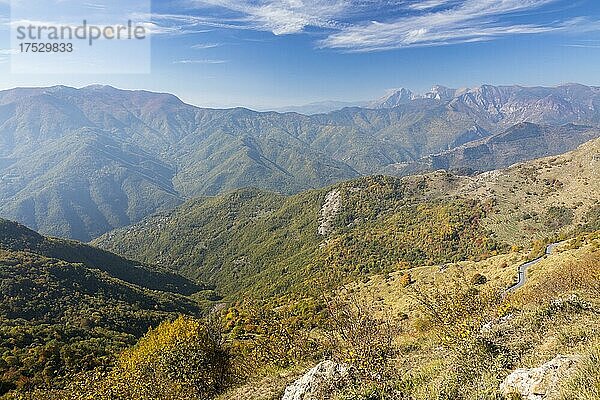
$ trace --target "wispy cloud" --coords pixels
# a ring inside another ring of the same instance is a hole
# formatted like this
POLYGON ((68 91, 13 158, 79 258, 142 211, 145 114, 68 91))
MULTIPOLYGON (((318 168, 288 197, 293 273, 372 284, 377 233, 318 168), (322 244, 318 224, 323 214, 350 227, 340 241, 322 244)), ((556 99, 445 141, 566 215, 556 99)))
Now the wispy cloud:
POLYGON ((453 0, 429 0, 425 1, 419 1, 409 5, 408 8, 415 10, 427 10, 443 6, 447 6, 450 4, 456 4, 457 2, 456 0, 452 1, 453 0))
POLYGON ((209 49, 219 47, 222 45, 219 43, 200 43, 202 44, 198 44, 191 46, 191 48, 196 50, 209 49))
POLYGON ((585 48, 590 49, 600 49, 600 45, 582 45, 572 44, 570 45, 563 45, 566 47, 585 48))
POLYGON ((9 60, 9 56, 13 54, 17 54, 18 53, 17 50, 13 49, 0 49, 0 64, 4 64, 8 62, 9 60))
POLYGON ((239 21, 233 18, 223 18, 207 16, 198 16, 183 14, 176 14, 154 13, 143 15, 135 15, 140 20, 145 20, 148 25, 154 27, 155 34, 165 34, 176 35, 193 34, 210 32, 213 29, 205 29, 208 28, 239 29, 253 29, 245 25, 243 21, 239 21))
POLYGON ((427 0, 423 1, 359 0, 190 0, 200 12, 201 16, 170 14, 153 14, 153 23, 181 32, 193 31, 199 27, 208 27, 228 29, 247 29, 271 32, 276 35, 293 34, 316 30, 323 37, 316 42, 318 47, 351 52, 367 52, 411 47, 448 45, 458 43, 487 41, 504 36, 534 34, 557 31, 581 31, 599 23, 583 18, 542 23, 536 16, 543 7, 560 0, 427 0))
POLYGON ((196 0, 195 5, 200 6, 207 6, 224 8, 235 13, 236 22, 253 28, 272 32, 277 35, 299 33, 309 26, 324 28, 338 28, 340 24, 336 17, 342 16, 347 9, 352 6, 352 1, 334 0, 264 0, 260 1, 246 0, 196 0))
MULTIPOLYGON (((361 23, 332 34, 320 42, 321 47, 333 48, 351 51, 370 51, 422 46, 444 45, 457 43, 490 40, 499 36, 541 33, 556 30, 558 26, 533 24, 513 24, 504 19, 508 14, 533 11, 555 0, 466 0, 457 4, 448 2, 449 8, 436 9, 425 13, 410 14, 391 20, 383 22, 372 21, 361 23)), ((429 2, 425 5, 438 7, 444 4, 443 2, 429 2)))
POLYGON ((598 39, 587 39, 585 40, 579 40, 575 43, 564 44, 561 46, 566 47, 580 48, 589 49, 600 49, 600 40, 598 39))
POLYGON ((85 7, 92 10, 99 11, 104 11, 108 8, 107 7, 105 4, 95 3, 91 3, 87 2, 89 3, 83 3, 84 7, 85 7))
POLYGON ((173 64, 223 64, 228 62, 228 60, 210 59, 201 59, 197 60, 193 59, 184 59, 186 60, 181 60, 173 61, 173 64))

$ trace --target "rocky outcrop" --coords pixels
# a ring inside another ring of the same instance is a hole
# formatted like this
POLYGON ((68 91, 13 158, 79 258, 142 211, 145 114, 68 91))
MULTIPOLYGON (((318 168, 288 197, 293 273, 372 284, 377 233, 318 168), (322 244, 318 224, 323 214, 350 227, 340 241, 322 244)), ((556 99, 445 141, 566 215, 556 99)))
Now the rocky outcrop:
POLYGON ((523 368, 518 369, 513 372, 501 383, 500 388, 501 392, 508 398, 512 395, 519 394, 524 400, 541 400, 549 398, 556 390, 561 379, 562 379, 573 371, 579 359, 579 356, 572 356, 558 355, 557 357, 537 368, 533 368, 529 369, 523 368))
POLYGON ((332 230, 334 221, 341 206, 341 195, 339 190, 332 190, 326 195, 324 204, 321 209, 321 215, 319 221, 318 233, 324 236, 328 235, 332 230))
POLYGON ((322 362, 310 370, 292 384, 286 388, 282 400, 320 400, 325 398, 336 390, 344 387, 348 382, 351 376, 351 371, 349 366, 331 361, 327 360, 322 362))

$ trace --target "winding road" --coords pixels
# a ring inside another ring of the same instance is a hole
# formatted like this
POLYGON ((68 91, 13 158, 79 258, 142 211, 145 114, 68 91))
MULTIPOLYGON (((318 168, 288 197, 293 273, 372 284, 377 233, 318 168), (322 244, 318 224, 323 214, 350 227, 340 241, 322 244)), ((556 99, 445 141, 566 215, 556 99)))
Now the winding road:
POLYGON ((545 254, 533 260, 527 262, 523 264, 518 267, 518 281, 512 286, 507 289, 505 293, 510 293, 515 291, 520 288, 525 284, 527 277, 527 269, 531 266, 537 263, 547 256, 551 254, 555 247, 559 245, 561 243, 559 242, 548 244, 545 250, 545 254))

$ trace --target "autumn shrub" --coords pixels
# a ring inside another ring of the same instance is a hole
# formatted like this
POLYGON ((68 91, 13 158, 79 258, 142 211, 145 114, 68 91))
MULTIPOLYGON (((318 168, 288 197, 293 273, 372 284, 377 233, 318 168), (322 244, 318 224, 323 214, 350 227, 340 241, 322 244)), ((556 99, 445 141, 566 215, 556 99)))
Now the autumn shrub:
POLYGON ((311 299, 305 299, 278 306, 272 304, 240 304, 228 309, 224 318, 227 332, 232 342, 238 365, 242 370, 243 375, 248 376, 259 373, 261 370, 273 368, 277 369, 286 368, 316 360, 321 353, 321 344, 312 334, 313 330, 321 323, 323 305, 311 299))
POLYGON ((73 399, 90 400, 181 400, 213 399, 228 387, 234 378, 234 369, 231 355, 224 341, 217 323, 211 320, 202 320, 186 317, 179 317, 175 321, 162 323, 139 340, 137 344, 119 355, 115 367, 111 370, 81 374, 68 384, 66 389, 48 393, 44 398, 67 400, 73 399))
POLYGON ((413 283, 414 281, 411 274, 410 273, 406 273, 401 275, 399 283, 401 287, 406 287, 413 283))
POLYGON ((327 336, 330 350, 334 360, 351 366, 362 383, 371 383, 380 389, 387 383, 392 383, 398 376, 398 371, 396 367, 399 351, 393 340, 400 334, 403 322, 394 320, 383 310, 373 305, 374 303, 351 296, 345 298, 335 297, 329 301, 328 307, 329 313, 329 322, 327 336))
POLYGON ((486 325, 502 316, 504 310, 501 293, 495 290, 475 287, 475 282, 464 277, 457 277, 443 286, 433 284, 426 287, 416 287, 411 289, 411 295, 418 305, 420 312, 425 316, 426 324, 436 335, 448 356, 444 359, 445 373, 439 377, 437 398, 448 399, 493 398, 497 393, 498 377, 511 360, 507 351, 485 335, 486 325))
POLYGON ((600 204, 596 204, 586 213, 585 218, 585 223, 583 229, 589 232, 597 231, 600 230, 600 204))
POLYGON ((487 277, 479 273, 476 273, 471 279, 471 283, 474 285, 482 285, 486 283, 487 281, 487 277))
POLYGON ((544 216, 544 224, 548 227, 555 230, 563 227, 572 223, 573 222, 574 214, 573 210, 563 206, 550 206, 547 210, 544 216))
POLYGON ((271 319, 265 319, 264 323, 269 325, 268 329, 264 330, 262 334, 255 337, 252 344, 252 356, 255 362, 259 365, 267 365, 282 368, 286 368, 303 362, 312 359, 318 350, 318 343, 311 338, 310 331, 299 326, 292 320, 284 318, 278 317, 271 319))
POLYGON ((134 390, 139 390, 140 394, 155 393, 159 390, 192 393, 199 397, 210 398, 221 392, 232 379, 232 361, 217 322, 196 320, 191 318, 180 317, 176 321, 164 323, 141 339, 135 347, 123 353, 119 358, 117 374, 121 374, 134 390))
POLYGON ((436 331, 443 343, 449 346, 464 338, 468 338, 478 334, 485 323, 496 316, 502 302, 501 292, 479 288, 463 276, 454 278, 445 285, 432 284, 427 287, 412 287, 409 294, 415 301, 422 314, 426 316, 430 326, 436 331))

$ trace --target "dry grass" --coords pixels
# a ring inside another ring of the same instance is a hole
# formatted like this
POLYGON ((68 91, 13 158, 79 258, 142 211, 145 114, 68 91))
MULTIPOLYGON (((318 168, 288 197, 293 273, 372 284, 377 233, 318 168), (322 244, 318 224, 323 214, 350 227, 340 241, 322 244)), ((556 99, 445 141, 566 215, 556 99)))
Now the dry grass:
MULTIPOLYGON (((408 317, 405 331, 393 341, 401 354, 397 362, 397 369, 405 372, 395 384, 410 399, 499 399, 498 386, 502 379, 516 367, 536 367, 559 354, 586 354, 600 339, 600 304, 598 235, 591 234, 577 240, 566 242, 555 252, 531 268, 527 284, 515 294, 504 299, 500 304, 481 298, 471 304, 453 288, 458 280, 472 285, 471 278, 479 273, 487 277, 486 284, 473 286, 479 291, 485 292, 507 287, 514 278, 517 266, 531 255, 527 251, 498 256, 484 261, 458 263, 443 267, 435 266, 416 268, 409 271, 414 282, 406 287, 405 272, 375 276, 365 282, 356 283, 346 288, 353 296, 365 299, 371 298, 380 308, 393 310, 393 315, 408 317), (436 308, 447 324, 441 323, 426 308, 436 308), (460 329, 465 328, 469 321, 473 323, 461 339, 460 329), (415 285, 424 293, 415 297, 415 285), (444 331, 439 325, 458 328, 444 331), (484 325, 488 326, 485 331, 479 329, 484 325), (459 300, 455 308, 452 300, 459 300), (423 297, 427 301, 423 308, 423 297)), ((595 397, 580 397, 581 400, 590 400, 595 397)), ((354 399, 371 398, 366 397, 348 397, 354 399)))
POLYGON ((573 152, 558 156, 549 157, 516 165, 505 170, 486 173, 472 179, 467 178, 455 189, 456 193, 466 193, 470 196, 485 200, 492 200, 496 205, 496 212, 489 215, 484 221, 485 226, 494 232, 500 241, 521 246, 527 245, 533 240, 540 240, 556 233, 554 228, 548 226, 543 216, 552 206, 573 210, 573 222, 559 231, 570 232, 579 223, 583 222, 584 216, 593 206, 599 204, 600 194, 600 162, 597 157, 600 152, 600 139, 583 144, 573 152))
POLYGON ((233 389, 218 397, 217 400, 280 400, 286 387, 290 384, 305 372, 304 371, 312 366, 296 367, 290 369, 284 370, 271 371, 263 376, 254 379, 237 388, 233 389))

